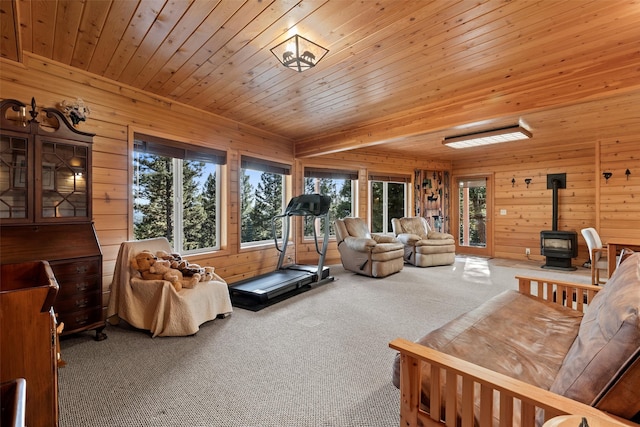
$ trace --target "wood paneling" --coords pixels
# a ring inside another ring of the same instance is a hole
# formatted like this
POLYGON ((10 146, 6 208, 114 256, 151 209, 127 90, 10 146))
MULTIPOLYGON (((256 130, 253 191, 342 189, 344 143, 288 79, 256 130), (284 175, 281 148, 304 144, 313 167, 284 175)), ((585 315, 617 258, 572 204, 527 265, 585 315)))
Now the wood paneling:
POLYGON ((240 251, 238 235, 238 184, 239 152, 293 163, 293 150, 290 142, 260 130, 239 124, 184 106, 173 104, 168 101, 131 88, 123 88, 112 82, 43 59, 29 56, 24 66, 10 61, 2 61, 2 97, 15 98, 27 103, 34 95, 39 107, 55 105, 63 99, 78 96, 83 98, 91 108, 90 119, 80 125, 82 130, 95 133, 93 172, 93 204, 94 220, 103 255, 103 276, 104 303, 108 302, 108 291, 120 242, 131 238, 130 185, 129 177, 131 170, 129 134, 136 131, 167 136, 180 140, 225 150, 229 153, 223 195, 230 203, 224 203, 222 210, 224 222, 223 250, 211 256, 200 256, 192 261, 215 266, 218 273, 231 282, 272 270, 277 263, 277 252, 271 247, 240 251))
POLYGON ((456 127, 484 120, 483 126, 496 126, 503 120, 516 121, 524 114, 640 89, 640 79, 637 72, 640 10, 635 3, 623 0, 539 1, 457 0, 431 2, 420 0, 387 0, 351 2, 340 0, 280 0, 272 2, 225 0, 214 1, 126 0, 87 1, 50 0, 44 1, 3 0, 1 56, 21 61, 22 51, 120 82, 124 94, 131 87, 277 134, 296 143, 297 157, 385 145, 392 151, 401 145, 407 154, 417 143, 441 159, 452 159, 456 154, 440 145, 441 138, 456 127), (329 54, 314 69, 298 74, 280 65, 269 50, 296 31, 329 49, 329 54))
MULTIPOLYGON (((357 216, 367 217, 368 195, 367 177, 370 172, 413 174, 414 169, 451 170, 453 175, 486 173, 494 175, 494 256, 524 259, 524 247, 531 247, 533 259, 539 259, 539 231, 550 227, 550 197, 545 178, 548 173, 567 172, 568 188, 561 191, 560 227, 570 230, 595 225, 605 239, 638 233, 640 170, 637 148, 640 132, 636 108, 640 103, 640 75, 637 68, 640 43, 640 8, 628 1, 539 2, 386 0, 357 2, 335 0, 221 1, 109 0, 96 2, 0 0, 1 53, 0 98, 36 99, 39 106, 54 106, 64 99, 83 98, 91 108, 91 116, 80 128, 94 133, 94 218, 104 253, 104 284, 108 286, 119 242, 131 238, 130 189, 130 139, 133 131, 161 134, 227 151, 228 163, 224 168, 222 250, 193 260, 214 265, 225 279, 232 281, 274 268, 278 253, 272 248, 240 249, 238 174, 241 153, 294 164, 293 195, 301 192, 303 166, 345 167, 359 172, 357 216), (283 68, 268 50, 295 30, 331 50, 316 68, 300 74, 283 68), (530 141, 457 151, 441 144, 445 136, 518 123, 526 124, 534 134, 530 141), (603 169, 614 173, 607 184, 602 177, 603 169), (527 190, 523 178, 534 179, 527 190)), ((314 249, 296 234, 297 262, 312 262, 314 249)), ((327 263, 340 260, 334 245, 330 247, 327 263)), ((583 238, 576 264, 587 260, 583 238)))

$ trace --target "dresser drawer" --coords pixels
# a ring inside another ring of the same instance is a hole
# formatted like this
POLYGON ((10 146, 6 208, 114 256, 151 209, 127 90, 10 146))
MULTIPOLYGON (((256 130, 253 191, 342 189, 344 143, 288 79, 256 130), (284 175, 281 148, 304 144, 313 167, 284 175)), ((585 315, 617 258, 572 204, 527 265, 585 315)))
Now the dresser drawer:
POLYGON ((96 291, 101 291, 101 278, 97 275, 93 275, 91 276, 72 276, 61 279, 56 276, 58 280, 59 288, 58 295, 56 301, 74 296, 96 291))
POLYGON ((54 310, 62 316, 72 312, 89 308, 101 307, 102 299, 102 294, 99 290, 94 292, 77 294, 67 298, 57 298, 54 304, 54 310))
POLYGON ((59 313, 59 321, 64 323, 63 335, 88 328, 97 325, 104 325, 104 321, 102 318, 102 311, 101 307, 88 308, 88 309, 71 312, 59 313))
POLYGON ((100 259, 96 257, 89 258, 86 258, 61 262, 52 262, 50 263, 55 276, 59 283, 69 277, 72 277, 80 275, 94 275, 100 273, 100 259))

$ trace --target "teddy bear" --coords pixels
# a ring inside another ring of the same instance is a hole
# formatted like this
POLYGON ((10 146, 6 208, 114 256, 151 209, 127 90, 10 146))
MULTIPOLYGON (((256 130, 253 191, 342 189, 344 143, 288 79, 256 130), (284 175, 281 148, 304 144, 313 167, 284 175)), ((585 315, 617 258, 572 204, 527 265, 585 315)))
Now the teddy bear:
POLYGON ((182 285, 183 283, 183 288, 188 288, 186 289, 194 288, 198 282, 199 282, 201 277, 200 274, 195 274, 192 276, 183 277, 182 285))
POLYGON ((214 267, 205 266, 203 269, 204 272, 201 275, 200 281, 203 282, 207 282, 213 279, 214 275, 214 267))
POLYGON ((180 268, 179 268, 182 272, 184 276, 191 276, 198 275, 202 276, 204 272, 204 268, 199 265, 200 264, 190 263, 185 260, 185 265, 180 268))
POLYGON ((162 274, 162 278, 172 283, 176 291, 180 291, 182 288, 183 277, 179 270, 171 268, 171 264, 169 260, 158 259, 150 268, 150 272, 153 273, 162 274))
POLYGON ((167 280, 171 282, 176 290, 177 292, 183 288, 193 288, 200 280, 200 274, 189 277, 184 277, 180 271, 175 269, 171 270, 169 279, 164 278, 167 273, 166 269, 168 262, 162 262, 155 268, 151 271, 152 266, 159 261, 156 255, 149 251, 142 251, 131 259, 131 267, 140 272, 141 277, 146 280, 167 280), (173 276, 177 276, 177 281, 173 276))
POLYGON ((163 280, 163 275, 159 273, 152 273, 150 270, 154 263, 156 262, 157 258, 151 251, 144 250, 133 257, 130 262, 131 267, 135 270, 139 271, 142 279, 149 280, 163 280))
POLYGON ((182 258, 180 254, 174 253, 170 253, 161 250, 156 252, 157 258, 170 261, 171 265, 170 267, 180 271, 185 278, 192 277, 197 277, 196 283, 201 280, 201 277, 205 270, 199 265, 194 263, 190 263, 186 260, 182 258))

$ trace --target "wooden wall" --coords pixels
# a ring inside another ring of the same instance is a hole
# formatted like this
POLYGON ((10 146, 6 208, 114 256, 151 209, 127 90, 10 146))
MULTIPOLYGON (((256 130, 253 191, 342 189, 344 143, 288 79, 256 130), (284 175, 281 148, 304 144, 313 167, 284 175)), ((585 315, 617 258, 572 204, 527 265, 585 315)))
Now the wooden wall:
MULTIPOLYGON (((578 230, 587 226, 597 226, 604 238, 633 236, 640 239, 639 215, 640 161, 637 148, 640 137, 640 124, 608 125, 606 131, 598 135, 537 135, 548 140, 544 147, 528 151, 502 151, 492 156, 478 156, 452 162, 430 159, 427 154, 409 159, 361 151, 339 153, 318 157, 295 160, 291 141, 174 102, 25 53, 24 64, 0 58, 0 98, 14 98, 27 103, 34 96, 39 108, 55 106, 61 101, 82 97, 92 110, 87 122, 81 124, 82 130, 94 133, 93 200, 94 219, 104 258, 104 286, 105 305, 119 244, 132 237, 132 222, 129 196, 131 180, 131 137, 134 131, 153 134, 226 150, 228 162, 223 171, 223 210, 222 249, 214 254, 195 256, 190 261, 216 266, 216 271, 230 283, 274 269, 278 254, 272 245, 241 250, 239 242, 238 170, 241 155, 245 154, 293 164, 292 195, 302 192, 304 166, 357 169, 360 179, 357 197, 358 216, 367 217, 369 195, 366 178, 370 172, 412 174, 415 169, 451 170, 453 177, 467 174, 488 173, 494 175, 494 257, 525 259, 524 247, 532 248, 531 259, 539 259, 539 232, 551 226, 551 191, 546 189, 546 173, 567 172, 567 189, 560 192, 560 229, 578 230), (604 170, 613 171, 613 177, 606 184, 600 173, 604 170), (524 183, 524 178, 533 178, 528 189, 524 183), (624 174, 627 168, 632 172, 628 179, 624 174), (507 215, 499 215, 501 209, 506 209, 507 215), (513 177, 517 183, 512 187, 513 177)), ((296 262, 311 263, 317 259, 312 245, 296 233, 296 262)), ((334 241, 327 257, 327 264, 340 262, 334 241)), ((582 264, 587 257, 584 241, 580 237, 580 254, 576 264, 582 264)))
POLYGON ((552 229, 552 190, 547 189, 547 174, 566 173, 568 188, 559 190, 558 230, 573 230, 578 233, 579 255, 572 263, 577 266, 582 265, 588 258, 588 250, 580 232, 581 228, 596 227, 605 243, 609 238, 640 238, 640 201, 637 195, 640 188, 640 157, 637 142, 640 138, 640 126, 635 131, 619 129, 617 136, 584 138, 583 142, 564 144, 548 142, 546 149, 513 151, 507 150, 498 156, 453 162, 454 177, 482 173, 490 174, 494 176, 492 222, 494 236, 493 257, 526 260, 525 248, 531 248, 529 259, 543 261, 544 257, 540 255, 539 231, 552 229), (613 175, 606 183, 602 171, 612 171, 613 175), (532 178, 528 189, 524 178, 532 178), (626 169, 632 171, 627 181, 626 169), (506 215, 501 215, 501 211, 506 211, 506 215))
POLYGON ((132 139, 133 132, 140 132, 213 147, 227 151, 228 162, 223 171, 223 192, 228 202, 223 204, 223 226, 222 249, 213 255, 196 257, 191 261, 215 266, 220 275, 231 281, 273 269, 278 255, 274 248, 239 250, 239 220, 238 173, 240 158, 242 153, 293 164, 292 142, 253 128, 247 127, 107 80, 25 53, 24 64, 1 59, 0 98, 13 98, 28 103, 35 96, 38 108, 55 106, 64 99, 71 100, 80 97, 91 107, 91 114, 87 121, 80 124, 80 130, 95 133, 93 148, 93 209, 95 225, 104 258, 103 278, 104 304, 108 302, 108 292, 120 243, 132 238, 132 224, 130 195, 132 139))

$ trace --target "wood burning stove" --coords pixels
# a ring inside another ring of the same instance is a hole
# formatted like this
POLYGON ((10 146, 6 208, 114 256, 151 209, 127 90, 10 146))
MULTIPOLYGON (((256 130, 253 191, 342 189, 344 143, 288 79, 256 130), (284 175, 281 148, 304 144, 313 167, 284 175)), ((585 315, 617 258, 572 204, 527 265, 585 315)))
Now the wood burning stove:
POLYGON ((540 236, 541 250, 541 254, 546 257, 546 263, 541 268, 545 268, 567 270, 575 270, 576 268, 572 267, 571 260, 578 256, 577 237, 576 231, 558 231, 558 188, 566 188, 566 173, 560 174, 547 174, 547 188, 553 190, 552 197, 552 204, 553 208, 552 219, 552 230, 541 231, 540 236))

